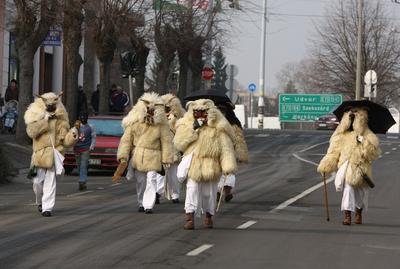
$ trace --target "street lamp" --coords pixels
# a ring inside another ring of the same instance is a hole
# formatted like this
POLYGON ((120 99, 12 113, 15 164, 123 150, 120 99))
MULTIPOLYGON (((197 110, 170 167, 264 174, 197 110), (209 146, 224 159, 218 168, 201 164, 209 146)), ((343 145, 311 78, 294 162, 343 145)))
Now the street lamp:
POLYGON ((262 23, 261 44, 261 50, 260 71, 259 78, 260 90, 260 94, 258 102, 258 129, 263 129, 264 127, 264 106, 265 108, 264 100, 265 84, 266 78, 265 80, 266 59, 265 59, 266 54, 267 22, 267 0, 264 0, 263 9, 262 23))

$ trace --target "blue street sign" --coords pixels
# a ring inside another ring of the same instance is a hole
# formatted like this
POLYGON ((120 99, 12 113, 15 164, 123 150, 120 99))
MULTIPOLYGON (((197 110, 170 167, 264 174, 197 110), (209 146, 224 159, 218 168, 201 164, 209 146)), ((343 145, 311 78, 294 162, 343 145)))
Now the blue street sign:
POLYGON ((43 41, 42 44, 44 46, 61 46, 62 40, 62 33, 61 29, 57 29, 53 28, 51 29, 50 29, 47 35, 43 41))
POLYGON ((248 90, 253 93, 254 92, 255 92, 257 87, 256 84, 252 83, 248 85, 248 90))

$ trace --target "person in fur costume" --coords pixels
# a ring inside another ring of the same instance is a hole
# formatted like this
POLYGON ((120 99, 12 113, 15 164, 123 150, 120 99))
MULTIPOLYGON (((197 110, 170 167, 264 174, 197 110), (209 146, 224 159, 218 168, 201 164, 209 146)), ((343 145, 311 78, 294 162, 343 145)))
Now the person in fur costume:
POLYGON ((62 154, 64 154, 64 149, 71 147, 75 144, 78 138, 78 130, 74 127, 70 129, 68 115, 61 101, 61 96, 50 92, 39 96, 28 108, 24 116, 25 123, 27 127, 26 131, 28 135, 33 141, 33 151, 31 163, 31 168, 35 167, 37 170, 37 174, 33 179, 33 189, 35 193, 39 211, 46 217, 50 216, 55 203, 56 189, 56 174, 55 167, 53 145, 62 154))
POLYGON ((130 157, 133 171, 130 175, 135 177, 137 181, 136 184, 139 208, 139 212, 152 213, 156 198, 157 180, 157 172, 161 171, 163 165, 168 166, 173 163, 172 137, 165 112, 164 104, 160 96, 155 93, 145 93, 139 100, 122 122, 124 133, 121 139, 117 155, 118 161, 126 164, 130 157))
POLYGON ((232 174, 236 171, 237 167, 235 152, 231 138, 234 134, 233 128, 214 104, 213 101, 206 99, 201 99, 187 103, 188 110, 183 117, 177 122, 176 133, 174 139, 174 144, 178 150, 184 153, 184 155, 193 154, 188 173, 185 204, 186 222, 183 229, 194 229, 194 217, 195 213, 205 212, 206 215, 204 223, 206 228, 212 228, 213 224, 212 217, 215 213, 217 189, 218 182, 222 174, 227 175, 232 174))
MULTIPOLYGON (((234 130, 234 137, 231 139, 234 145, 236 157, 239 163, 248 163, 249 158, 248 149, 244 136, 242 126, 239 120, 236 116, 234 112, 234 105, 230 103, 217 103, 217 107, 223 114, 228 121, 232 126, 234 130)), ((233 174, 226 176, 222 176, 218 184, 218 189, 220 190, 223 188, 225 199, 226 202, 230 202, 233 197, 232 190, 235 186, 236 182, 236 176, 233 174)), ((217 202, 221 194, 219 191, 217 194, 217 202)))
POLYGON ((372 179, 371 163, 380 156, 379 139, 368 127, 368 112, 365 108, 355 107, 347 110, 344 114, 340 123, 330 139, 330 144, 327 153, 321 161, 318 167, 318 172, 325 174, 333 172, 343 165, 348 160, 348 165, 345 174, 342 202, 341 209, 344 213, 343 225, 351 225, 351 213, 355 211, 355 224, 362 224, 362 210, 366 211, 368 207, 368 193, 369 191, 366 178, 372 179))
MULTIPOLYGON (((178 97, 172 94, 166 94, 161 97, 164 102, 166 115, 167 115, 169 126, 172 136, 174 136, 176 132, 176 123, 178 119, 182 118, 185 112, 178 97)), ((177 168, 179 163, 181 159, 181 155, 179 151, 174 147, 173 163, 166 172, 168 181, 168 191, 173 203, 179 203, 180 189, 181 185, 178 180, 177 175, 177 168)), ((165 176, 158 174, 158 183, 159 189, 158 193, 160 194, 164 191, 165 185, 165 176)), ((157 198, 155 202, 157 203, 157 198)), ((159 198, 159 196, 155 197, 159 198)))

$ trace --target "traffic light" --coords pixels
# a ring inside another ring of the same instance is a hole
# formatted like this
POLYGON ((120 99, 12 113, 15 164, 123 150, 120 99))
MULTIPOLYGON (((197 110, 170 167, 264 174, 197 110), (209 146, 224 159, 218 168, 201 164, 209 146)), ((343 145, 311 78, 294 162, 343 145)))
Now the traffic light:
POLYGON ((137 59, 136 52, 133 50, 129 51, 126 51, 120 54, 120 61, 122 74, 121 74, 123 78, 126 78, 130 76, 130 75, 133 76, 136 74, 137 70, 137 59))
POLYGON ((230 2, 229 7, 232 8, 240 10, 238 9, 240 9, 239 0, 227 0, 230 2))

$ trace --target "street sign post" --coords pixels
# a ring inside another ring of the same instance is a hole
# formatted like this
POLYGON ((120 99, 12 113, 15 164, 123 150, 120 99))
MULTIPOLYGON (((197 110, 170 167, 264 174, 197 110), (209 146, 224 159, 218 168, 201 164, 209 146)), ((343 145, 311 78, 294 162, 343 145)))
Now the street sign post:
POLYGON ((257 87, 255 83, 250 83, 248 86, 248 90, 252 93, 254 93, 256 91, 257 87))
POLYGON ((252 126, 253 118, 253 93, 256 91, 257 87, 255 83, 251 83, 248 85, 248 89, 250 93, 250 128, 254 127, 252 126))
POLYGON ((207 81, 212 80, 212 79, 214 76, 214 70, 212 68, 208 67, 204 67, 202 71, 202 79, 207 81))
POLYGON ((342 95, 338 94, 279 94, 279 118, 281 122, 312 122, 318 119, 318 117, 325 115, 329 113, 342 103, 342 95))
POLYGON ((364 91, 364 97, 369 98, 370 101, 371 99, 372 98, 376 98, 377 94, 377 81, 378 81, 377 77, 377 73, 373 70, 368 70, 365 75, 364 80, 365 84, 364 91))

